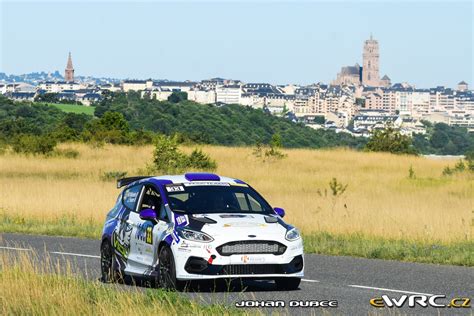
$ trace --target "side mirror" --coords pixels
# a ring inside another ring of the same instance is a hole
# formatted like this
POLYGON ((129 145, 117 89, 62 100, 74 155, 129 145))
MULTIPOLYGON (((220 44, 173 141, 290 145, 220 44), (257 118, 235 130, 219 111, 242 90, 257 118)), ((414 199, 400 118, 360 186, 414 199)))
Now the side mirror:
POLYGON ((150 209, 144 209, 139 212, 139 217, 143 220, 155 220, 157 219, 157 215, 155 211, 156 210, 150 209))
POLYGON ((275 207, 274 210, 276 214, 283 218, 285 216, 285 212, 283 208, 275 207))

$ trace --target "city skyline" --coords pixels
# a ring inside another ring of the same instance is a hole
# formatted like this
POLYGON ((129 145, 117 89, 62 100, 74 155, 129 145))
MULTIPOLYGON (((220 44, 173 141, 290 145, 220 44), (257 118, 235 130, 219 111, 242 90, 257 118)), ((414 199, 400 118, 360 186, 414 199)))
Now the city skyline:
POLYGON ((160 2, 120 3, 105 2, 101 3, 33 3, 3 1, 0 6, 2 17, 2 40, 0 72, 17 74, 38 71, 64 70, 64 57, 69 51, 73 53, 77 74, 120 78, 194 80, 216 77, 232 78, 248 82, 259 82, 307 84, 321 81, 328 83, 335 79, 342 65, 362 64, 361 52, 363 43, 372 33, 380 46, 380 73, 389 73, 393 82, 408 82, 420 87, 444 85, 453 87, 461 80, 473 83, 472 40, 472 2, 458 2, 454 4, 432 3, 421 1, 410 4, 359 2, 300 2, 293 6, 283 2, 275 3, 261 2, 257 4, 247 3, 179 3, 184 24, 169 24, 171 18, 165 13, 176 12, 177 4, 160 2), (334 14, 333 9, 337 9, 338 22, 343 25, 352 24, 354 16, 363 21, 342 33, 340 25, 328 25, 328 30, 310 28, 319 25, 334 14), (385 25, 379 25, 383 18, 405 10, 401 25, 395 25, 385 18, 385 25), (219 23, 242 12, 246 12, 245 24, 219 23), (64 28, 65 22, 73 16, 81 16, 87 10, 88 18, 64 28), (403 32, 416 21, 431 31, 414 29, 409 33, 403 32), (290 22, 279 24, 272 20, 285 16, 283 11, 301 18, 290 17, 285 20, 290 22), (312 8, 318 21, 304 21, 312 8), (156 14, 157 23, 146 21, 154 10, 162 14, 156 14), (28 23, 10 23, 21 14, 28 23), (263 27, 255 28, 255 17, 260 17, 263 27), (442 23, 433 23, 442 10, 442 23), (144 16, 140 23, 135 15, 139 10, 144 16), (113 21, 131 21, 114 27, 113 21), (213 12, 214 24, 205 18, 213 12), (25 30, 34 26, 36 30, 28 35, 25 30), (197 20, 200 27, 192 27, 197 20), (261 14, 268 13, 273 19, 261 14))

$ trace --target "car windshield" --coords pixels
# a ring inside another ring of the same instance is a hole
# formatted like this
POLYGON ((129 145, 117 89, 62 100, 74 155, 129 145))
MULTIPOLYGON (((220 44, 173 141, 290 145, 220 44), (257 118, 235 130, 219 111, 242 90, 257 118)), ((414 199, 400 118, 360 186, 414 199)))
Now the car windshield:
POLYGON ((272 214, 273 211, 269 204, 253 189, 247 186, 241 185, 231 185, 227 183, 219 183, 219 185, 202 185, 191 183, 178 184, 166 185, 166 190, 169 204, 172 210, 189 214, 220 213, 251 213, 272 214))

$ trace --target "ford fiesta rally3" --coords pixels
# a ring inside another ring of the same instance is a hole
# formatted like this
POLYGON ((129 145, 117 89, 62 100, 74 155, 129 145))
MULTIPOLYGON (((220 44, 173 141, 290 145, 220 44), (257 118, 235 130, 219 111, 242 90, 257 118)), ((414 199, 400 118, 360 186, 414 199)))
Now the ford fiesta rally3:
POLYGON ((303 276, 303 242, 298 230, 283 221, 284 210, 280 208, 272 208, 264 198, 250 186, 242 181, 209 173, 188 173, 184 175, 151 177, 135 177, 118 180, 117 187, 125 187, 118 197, 115 205, 107 215, 103 231, 101 246, 101 271, 103 281, 108 282, 116 281, 126 275, 133 277, 145 277, 157 281, 161 287, 171 289, 182 289, 186 281, 225 278, 274 279, 278 289, 292 290, 297 289, 303 276))

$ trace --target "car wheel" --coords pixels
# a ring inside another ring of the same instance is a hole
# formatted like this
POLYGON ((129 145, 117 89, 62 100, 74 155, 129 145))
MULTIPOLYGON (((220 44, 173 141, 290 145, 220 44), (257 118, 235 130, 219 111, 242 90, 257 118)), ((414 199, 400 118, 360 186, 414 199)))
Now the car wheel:
POLYGON ((163 246, 159 252, 159 284, 162 288, 170 290, 176 290, 180 291, 184 289, 186 282, 181 281, 177 280, 176 275, 176 270, 174 258, 171 249, 167 246, 163 246))
POLYGON ((301 280, 300 278, 293 278, 287 277, 289 278, 279 278, 275 279, 275 284, 276 282, 277 289, 282 290, 295 290, 299 287, 301 280))
POLYGON ((102 282, 109 283, 120 281, 122 279, 121 274, 118 270, 116 264, 115 255, 112 247, 109 241, 104 240, 101 246, 101 278, 102 282))

